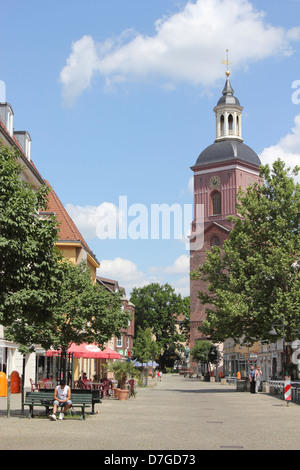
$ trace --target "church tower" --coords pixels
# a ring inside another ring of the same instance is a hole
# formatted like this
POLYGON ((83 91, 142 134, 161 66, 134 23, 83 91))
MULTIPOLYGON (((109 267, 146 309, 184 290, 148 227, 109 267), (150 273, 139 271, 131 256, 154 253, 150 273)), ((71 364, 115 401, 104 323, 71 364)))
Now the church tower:
MULTIPOLYGON (((192 223, 192 231, 190 239, 190 271, 194 270, 205 261, 206 251, 217 245, 221 247, 229 235, 232 225, 227 219, 229 215, 236 215, 236 196, 240 188, 244 189, 255 182, 259 182, 259 167, 261 163, 257 154, 249 147, 243 143, 242 134, 242 112, 243 108, 235 96, 229 78, 230 74, 227 70, 225 84, 222 95, 214 109, 216 120, 216 138, 213 144, 209 146, 201 152, 195 164, 191 168, 194 174, 194 219, 192 223)), ((190 350, 194 345, 196 340, 202 338, 198 328, 206 318, 205 309, 198 298, 198 291, 206 291, 206 284, 199 280, 190 280, 190 350)))

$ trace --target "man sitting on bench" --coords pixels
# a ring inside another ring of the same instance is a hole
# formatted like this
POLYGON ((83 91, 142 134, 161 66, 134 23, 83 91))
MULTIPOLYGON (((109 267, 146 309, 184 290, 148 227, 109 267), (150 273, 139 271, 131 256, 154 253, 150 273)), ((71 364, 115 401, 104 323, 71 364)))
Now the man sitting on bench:
POLYGON ((58 406, 63 407, 59 415, 59 420, 63 420, 65 412, 72 406, 71 397, 71 391, 70 387, 66 385, 64 380, 60 380, 60 385, 55 388, 54 393, 53 414, 49 416, 50 421, 51 420, 56 420, 56 414, 58 406))

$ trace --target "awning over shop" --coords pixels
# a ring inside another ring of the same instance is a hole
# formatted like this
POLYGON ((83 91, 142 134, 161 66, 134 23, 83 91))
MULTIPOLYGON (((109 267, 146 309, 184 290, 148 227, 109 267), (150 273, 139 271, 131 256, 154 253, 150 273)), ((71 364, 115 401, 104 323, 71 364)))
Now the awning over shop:
MULTIPOLYGON (((72 353, 75 358, 81 358, 104 359, 120 359, 123 357, 115 351, 109 348, 102 350, 95 344, 91 344, 83 343, 79 345, 72 343, 70 347, 68 348, 67 353, 72 353)), ((46 352, 46 356, 51 357, 54 355, 60 354, 61 350, 55 350, 51 349, 46 352)))

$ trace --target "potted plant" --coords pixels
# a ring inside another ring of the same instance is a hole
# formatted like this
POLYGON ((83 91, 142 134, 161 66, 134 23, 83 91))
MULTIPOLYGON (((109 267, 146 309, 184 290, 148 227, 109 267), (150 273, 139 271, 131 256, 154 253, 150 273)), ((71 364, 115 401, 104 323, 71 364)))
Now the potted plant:
POLYGON ((113 373, 116 380, 118 380, 118 389, 119 387, 118 396, 118 400, 126 400, 128 395, 129 390, 126 385, 126 380, 127 382, 128 377, 134 376, 138 376, 139 373, 133 363, 121 360, 117 360, 107 365, 107 370, 113 373))

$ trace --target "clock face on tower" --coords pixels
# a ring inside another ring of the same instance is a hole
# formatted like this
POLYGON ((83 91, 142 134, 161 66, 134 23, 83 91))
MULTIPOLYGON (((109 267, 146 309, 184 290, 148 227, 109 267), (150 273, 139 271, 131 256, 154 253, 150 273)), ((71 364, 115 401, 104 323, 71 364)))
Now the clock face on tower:
POLYGON ((217 176, 212 176, 209 182, 209 185, 211 189, 215 189, 219 187, 221 182, 219 177, 217 176))

